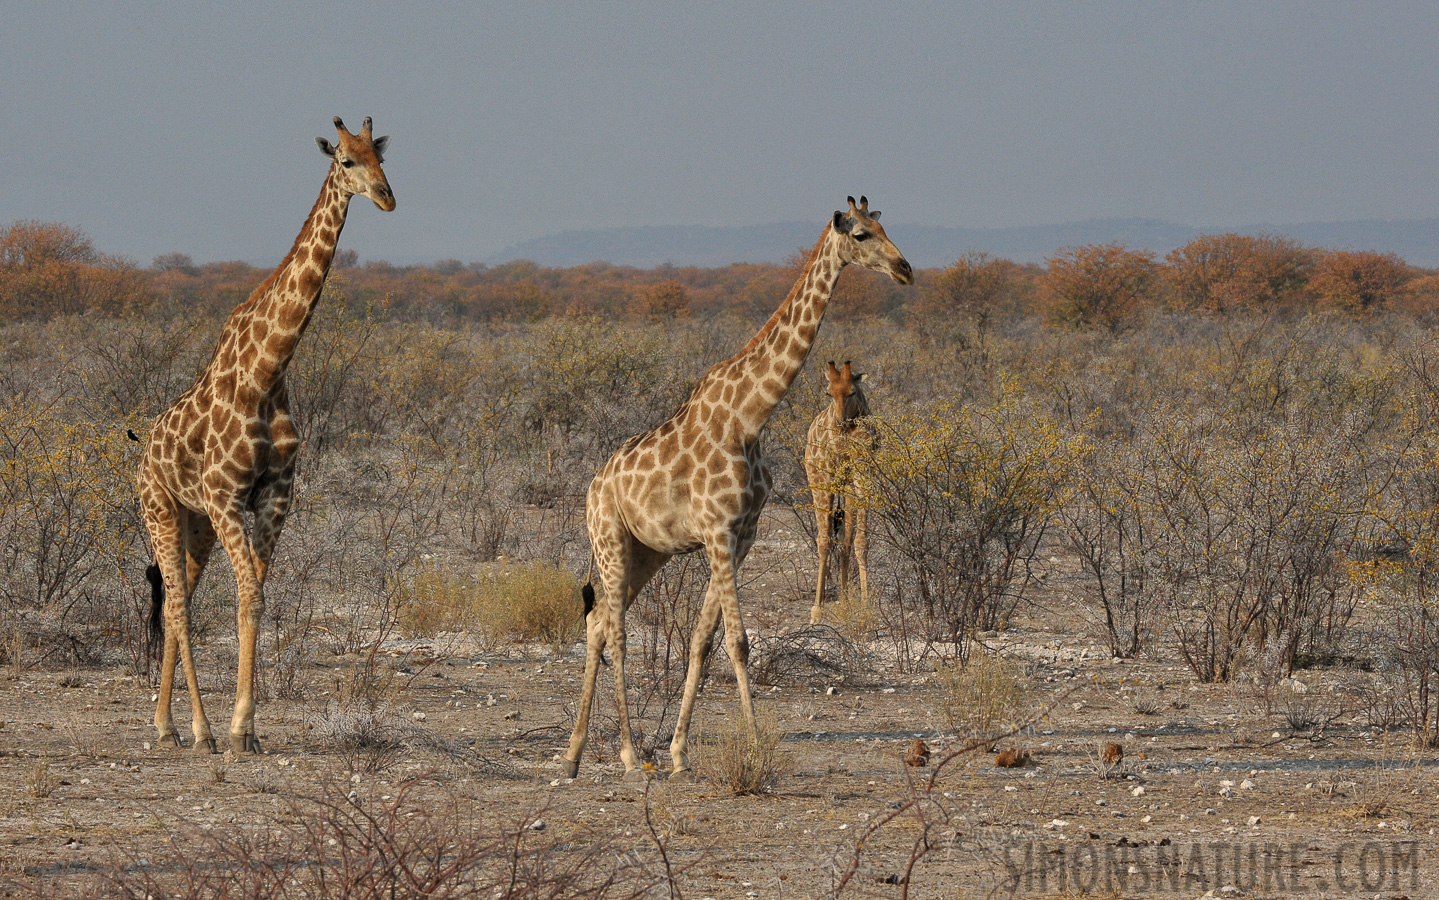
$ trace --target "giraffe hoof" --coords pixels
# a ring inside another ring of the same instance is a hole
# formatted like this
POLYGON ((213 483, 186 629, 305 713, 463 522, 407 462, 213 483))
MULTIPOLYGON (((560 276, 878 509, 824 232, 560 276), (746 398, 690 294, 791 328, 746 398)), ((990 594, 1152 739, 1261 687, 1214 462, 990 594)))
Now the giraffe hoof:
POLYGON ((628 783, 642 783, 647 781, 651 775, 643 769, 639 768, 627 770, 621 781, 628 783))
POLYGON ((231 733, 231 748, 236 755, 255 755, 261 753, 261 747, 254 734, 237 734, 231 733))
POLYGON ((579 761, 561 758, 561 767, 565 777, 572 779, 577 777, 579 765, 579 761))
POLYGON ((157 747, 164 748, 182 748, 183 744, 178 734, 173 732, 159 736, 157 743, 157 747))
POLYGON ((673 771, 669 777, 669 781, 681 783, 692 783, 698 780, 693 769, 685 768, 673 771))
POLYGON ((217 743, 213 737, 209 737, 202 740, 197 740, 192 749, 192 752, 198 755, 218 753, 217 743))

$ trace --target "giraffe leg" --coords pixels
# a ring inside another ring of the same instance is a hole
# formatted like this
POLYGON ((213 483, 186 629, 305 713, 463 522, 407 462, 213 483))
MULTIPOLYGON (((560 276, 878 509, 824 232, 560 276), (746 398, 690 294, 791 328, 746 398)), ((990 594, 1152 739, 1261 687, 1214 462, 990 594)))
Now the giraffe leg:
POLYGON ((584 682, 569 747, 562 759, 562 767, 567 777, 575 777, 588 735, 588 727, 602 651, 609 644, 615 679, 617 711, 621 729, 621 758, 626 764, 626 776, 641 777, 629 723, 624 672, 625 641, 624 614, 638 593, 669 556, 656 552, 634 540, 617 520, 605 517, 601 511, 592 509, 587 516, 592 521, 591 541, 603 593, 587 618, 587 649, 584 682))
POLYGON ((721 616, 721 604, 712 579, 699 615, 692 638, 684 693, 670 749, 672 764, 671 781, 692 781, 694 776, 687 754, 687 741, 688 729, 697 695, 703 663, 711 648, 714 634, 721 616))
POLYGON ((177 747, 182 745, 174 725, 171 711, 175 665, 177 660, 184 672, 191 703, 195 752, 215 752, 215 744, 200 695, 189 634, 188 600, 203 564, 190 569, 187 550, 192 514, 172 501, 167 505, 154 499, 155 492, 146 495, 145 518, 165 586, 163 611, 165 636, 160 688, 155 721, 159 745, 177 747))
POLYGON ((702 664, 711 646, 715 629, 722 614, 725 625, 725 646, 734 668, 740 705, 752 738, 756 737, 757 730, 747 671, 749 647, 738 605, 736 589, 736 570, 739 560, 733 546, 733 537, 727 533, 720 539, 709 542, 706 547, 711 567, 711 580, 691 644, 691 653, 684 694, 671 747, 673 766, 672 778, 683 781, 693 777, 687 754, 688 729, 697 695, 702 664))
POLYGON ((210 520, 232 565, 237 585, 239 654, 235 705, 230 732, 232 750, 241 754, 259 753, 260 747, 254 732, 254 668, 259 626, 264 608, 263 594, 257 574, 252 546, 245 531, 242 507, 237 498, 224 498, 211 503, 210 520))
POLYGON ((816 540, 817 544, 818 568, 817 584, 814 604, 811 611, 810 621, 812 625, 820 623, 822 616, 822 603, 827 575, 829 554, 831 539, 831 493, 820 488, 812 488, 817 524, 816 540))
POLYGON ((586 667, 576 719, 568 749, 562 758, 562 767, 567 777, 575 778, 588 734, 589 722, 602 654, 610 635, 610 605, 622 606, 620 600, 624 574, 628 567, 629 536, 608 503, 602 486, 597 482, 592 485, 587 497, 586 521, 591 543, 591 549, 601 592, 586 616, 586 667))
POLYGON ((844 597, 849 590, 851 575, 852 561, 856 536, 856 524, 851 503, 846 498, 841 504, 843 511, 843 532, 840 550, 840 561, 839 596, 844 597))
MULTIPOLYGON (((587 738, 590 717, 599 668, 607 634, 604 615, 598 605, 586 616, 586 664, 580 700, 576 713, 576 721, 568 749, 562 758, 562 767, 566 777, 573 778, 577 776, 579 763, 587 738)), ((606 603, 610 594, 606 591, 606 603)))
POLYGON ((853 516, 855 523, 853 552, 857 564, 861 595, 861 603, 867 609, 870 602, 867 561, 867 511, 862 502, 853 504, 853 516))
POLYGON ((154 723, 157 730, 159 745, 176 747, 181 745, 172 712, 172 694, 178 647, 175 628, 170 625, 172 596, 182 590, 185 583, 183 558, 179 549, 181 542, 177 511, 173 505, 165 508, 145 502, 143 510, 144 521, 150 537, 156 564, 160 569, 165 589, 165 595, 160 613, 165 624, 159 691, 154 723))

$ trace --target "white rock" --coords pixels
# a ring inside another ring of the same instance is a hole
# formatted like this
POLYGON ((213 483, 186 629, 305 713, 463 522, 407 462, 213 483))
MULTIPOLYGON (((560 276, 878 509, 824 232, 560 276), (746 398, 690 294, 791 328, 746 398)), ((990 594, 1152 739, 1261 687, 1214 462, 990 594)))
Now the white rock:
POLYGON ((1138 797, 1143 796, 1146 792, 1144 787, 1140 786, 1141 787, 1135 787, 1131 792, 1132 796, 1138 797))
POLYGON ((414 721, 425 721, 427 717, 424 712, 417 711, 411 714, 414 721))
POLYGON ((1249 826, 1253 827, 1257 827, 1261 822, 1261 817, 1256 815, 1254 816, 1250 816, 1247 821, 1249 826))
POLYGON ((1256 784, 1252 781, 1246 778, 1240 785, 1241 789, 1246 790, 1252 790, 1256 788, 1256 784))

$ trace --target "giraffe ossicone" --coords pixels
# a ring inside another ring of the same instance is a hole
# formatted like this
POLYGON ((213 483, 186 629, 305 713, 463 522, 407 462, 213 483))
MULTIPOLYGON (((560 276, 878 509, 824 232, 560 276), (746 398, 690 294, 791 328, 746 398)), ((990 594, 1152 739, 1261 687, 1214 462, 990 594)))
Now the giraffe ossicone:
POLYGON ((195 751, 217 751, 201 700, 190 642, 188 603, 218 537, 234 569, 238 596, 239 656, 235 705, 230 732, 231 746, 238 753, 259 752, 253 721, 255 659, 265 580, 273 551, 289 510, 300 442, 291 417, 284 375, 319 299, 353 196, 366 196, 385 212, 395 209, 395 199, 381 165, 388 137, 374 138, 368 116, 359 134, 351 134, 336 116, 337 141, 315 140, 331 164, 319 196, 290 251, 276 270, 228 317, 211 360, 189 389, 152 423, 137 477, 140 505, 156 562, 146 572, 152 587, 151 637, 164 639, 155 723, 161 746, 181 745, 170 711, 176 662, 183 668, 190 697, 195 751), (246 531, 245 514, 253 516, 253 527, 246 531))
POLYGON ((839 590, 841 597, 849 588, 851 558, 857 564, 862 605, 869 606, 867 558, 867 510, 862 498, 853 496, 857 490, 862 493, 863 485, 858 483, 857 455, 874 447, 877 435, 866 419, 871 413, 861 385, 865 375, 853 372, 851 361, 845 361, 841 370, 831 360, 828 364, 828 391, 832 400, 813 420, 807 433, 804 467, 815 505, 818 570, 815 600, 811 612, 811 624, 820 624, 832 540, 837 531, 841 537, 839 590))
POLYGON ((625 612, 654 573, 672 556, 704 548, 710 565, 710 582, 693 632, 683 698, 670 749, 673 779, 693 777, 687 753, 687 736, 704 661, 721 618, 725 626, 725 648, 734 668, 741 708, 753 735, 755 720, 747 673, 748 649, 736 591, 736 572, 754 542, 757 524, 772 484, 759 441, 763 427, 805 363, 840 271, 850 263, 881 272, 901 284, 913 283, 912 267, 889 239, 863 196, 858 205, 850 196, 848 210, 837 211, 825 227, 796 285, 761 330, 733 357, 710 368, 681 407, 661 425, 626 442, 596 475, 587 494, 586 520, 602 591, 597 598, 592 585, 585 585, 587 644, 586 665, 574 730, 562 763, 566 774, 574 778, 584 749, 602 651, 608 646, 613 664, 621 742, 620 755, 629 781, 644 778, 632 741, 624 679, 625 612))

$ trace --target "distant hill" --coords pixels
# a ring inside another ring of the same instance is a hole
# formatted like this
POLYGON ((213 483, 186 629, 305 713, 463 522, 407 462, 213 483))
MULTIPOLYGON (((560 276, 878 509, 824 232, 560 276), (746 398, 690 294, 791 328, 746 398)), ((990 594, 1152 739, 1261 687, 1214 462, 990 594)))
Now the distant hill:
MULTIPOLYGON (((990 229, 908 226, 901 222, 887 223, 891 235, 916 267, 937 267, 949 264, 966 251, 985 251, 997 257, 1039 264, 1063 246, 1111 242, 1164 254, 1201 234, 1229 231, 1282 234, 1306 244, 1336 249, 1374 250, 1396 253, 1412 264, 1439 268, 1439 218, 1395 221, 1369 220, 1320 223, 1259 225, 1233 229, 1202 228, 1149 219, 1117 218, 1053 225, 990 229)), ((777 263, 816 240, 820 229, 813 223, 797 222, 748 227, 678 226, 627 227, 569 231, 518 243, 484 260, 491 265, 525 258, 544 266, 565 267, 598 261, 647 268, 665 264, 713 267, 738 262, 777 263)))

